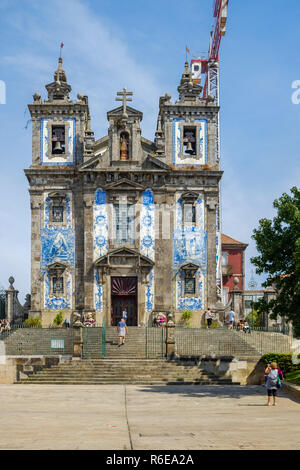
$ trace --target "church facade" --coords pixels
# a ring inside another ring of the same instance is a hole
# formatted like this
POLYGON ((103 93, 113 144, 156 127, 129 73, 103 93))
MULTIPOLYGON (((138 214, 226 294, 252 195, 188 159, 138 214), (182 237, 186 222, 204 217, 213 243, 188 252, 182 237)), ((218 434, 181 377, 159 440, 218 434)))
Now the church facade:
POLYGON ((220 279, 219 184, 222 174, 218 160, 216 131, 219 109, 210 95, 204 100, 200 97, 202 87, 194 81, 187 62, 178 88, 179 96, 174 102, 168 94, 159 98, 157 128, 153 142, 141 135, 142 112, 127 104, 134 98, 126 89, 117 93, 118 106, 107 112, 108 134, 97 141, 91 128, 88 97, 78 94, 76 102, 70 99, 70 88, 60 58, 53 82, 47 85, 48 100, 43 100, 36 92, 33 103, 29 105, 33 127, 32 165, 24 171, 30 184, 31 220, 31 317, 40 317, 44 326, 50 325, 59 310, 69 319, 74 312, 82 314, 94 313, 97 324, 115 325, 120 318, 123 310, 127 311, 128 325, 150 325, 156 312, 174 312, 177 320, 185 310, 193 311, 193 321, 198 324, 202 321, 205 309, 215 307, 220 297, 220 279))

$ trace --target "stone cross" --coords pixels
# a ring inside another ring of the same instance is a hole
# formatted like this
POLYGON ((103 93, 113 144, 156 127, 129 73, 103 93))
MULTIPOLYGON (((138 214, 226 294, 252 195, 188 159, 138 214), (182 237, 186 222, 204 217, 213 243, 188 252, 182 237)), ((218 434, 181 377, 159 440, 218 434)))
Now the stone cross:
POLYGON ((122 96, 122 98, 118 98, 118 97, 114 100, 118 101, 122 101, 123 105, 123 118, 127 118, 128 117, 126 111, 126 102, 128 101, 132 101, 132 98, 127 97, 133 95, 133 92, 127 92, 126 87, 125 89, 124 87, 122 92, 117 92, 117 93, 118 96, 122 96))

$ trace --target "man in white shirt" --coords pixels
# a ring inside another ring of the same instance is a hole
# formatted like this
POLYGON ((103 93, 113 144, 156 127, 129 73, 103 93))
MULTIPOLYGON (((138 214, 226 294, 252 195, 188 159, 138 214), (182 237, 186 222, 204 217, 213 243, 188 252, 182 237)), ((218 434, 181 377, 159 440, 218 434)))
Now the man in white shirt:
POLYGON ((229 317, 229 329, 233 329, 234 322, 235 316, 235 314, 233 310, 231 310, 228 315, 229 317))

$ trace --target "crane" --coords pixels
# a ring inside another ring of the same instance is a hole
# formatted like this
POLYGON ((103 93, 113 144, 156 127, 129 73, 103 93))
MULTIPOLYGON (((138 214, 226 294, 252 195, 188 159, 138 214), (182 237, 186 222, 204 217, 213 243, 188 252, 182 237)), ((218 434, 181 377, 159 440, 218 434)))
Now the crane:
MULTIPOLYGON (((205 60, 200 58, 191 60, 191 65, 193 81, 199 84, 201 81, 201 75, 205 73, 205 80, 201 99, 205 101, 209 94, 214 97, 215 104, 219 107, 219 50, 222 36, 224 36, 226 32, 227 13, 229 0, 214 0, 213 15, 215 19, 215 24, 214 29, 211 33, 208 56, 205 60)), ((222 276, 221 253, 221 212, 220 189, 218 205, 216 212, 216 242, 217 248, 216 253, 217 261, 216 286, 218 295, 220 300, 222 299, 222 276)), ((218 113, 215 125, 215 160, 219 165, 220 159, 220 121, 218 113)))
POLYGON ((191 59, 191 67, 193 74, 193 78, 196 83, 200 83, 201 79, 201 74, 205 74, 205 80, 203 90, 202 99, 205 100, 210 93, 215 97, 216 104, 219 105, 219 50, 222 36, 224 36, 226 32, 227 13, 229 0, 214 0, 213 13, 215 20, 215 24, 214 29, 211 33, 210 44, 207 58, 191 59))

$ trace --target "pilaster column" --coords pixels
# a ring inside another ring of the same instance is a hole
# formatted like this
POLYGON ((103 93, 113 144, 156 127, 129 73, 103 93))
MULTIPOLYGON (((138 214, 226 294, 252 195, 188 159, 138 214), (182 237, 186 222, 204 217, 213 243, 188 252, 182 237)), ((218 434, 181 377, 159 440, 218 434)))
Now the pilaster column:
POLYGON ((172 313, 168 314, 168 319, 166 327, 166 354, 167 358, 173 358, 175 355, 175 324, 173 320, 173 318, 174 318, 172 313))
POLYGON ((206 199, 207 228, 207 289, 208 295, 207 304, 205 308, 214 308, 217 301, 216 274, 216 219, 217 197, 211 198, 211 197, 206 199))
POLYGON ((245 318, 244 308, 243 301, 243 291, 239 290, 237 286, 239 281, 238 278, 234 278, 233 282, 234 282, 235 286, 233 290, 233 291, 230 292, 231 300, 231 307, 232 309, 235 313, 235 322, 245 318))
POLYGON ((30 317, 37 317, 41 315, 41 311, 43 308, 43 304, 41 304, 41 293, 42 279, 40 266, 41 258, 41 240, 40 236, 41 220, 41 211, 43 210, 42 199, 42 193, 30 189, 31 218, 31 306, 29 314, 30 317))
POLYGON ((16 301, 18 293, 18 291, 14 289, 13 284, 15 280, 12 276, 9 279, 10 286, 8 288, 5 292, 6 292, 6 296, 5 315, 6 319, 11 323, 13 322, 15 310, 16 301))
POLYGON ((93 193, 87 193, 83 195, 84 202, 84 206, 83 210, 84 216, 83 218, 84 222, 84 274, 83 272, 84 280, 84 311, 89 312, 94 310, 94 283, 93 250, 93 193))

